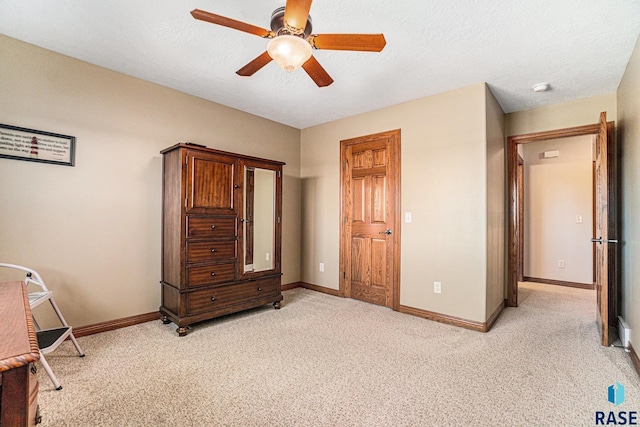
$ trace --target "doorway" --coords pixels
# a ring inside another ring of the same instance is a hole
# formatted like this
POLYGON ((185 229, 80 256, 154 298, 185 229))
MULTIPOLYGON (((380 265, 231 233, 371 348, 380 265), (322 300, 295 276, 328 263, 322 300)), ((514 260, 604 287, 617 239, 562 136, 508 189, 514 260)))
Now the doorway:
POLYGON ((507 306, 518 307, 518 279, 520 275, 519 259, 521 252, 520 247, 523 236, 519 213, 521 205, 520 194, 522 190, 518 185, 518 145, 539 141, 585 135, 596 135, 596 174, 594 184, 596 189, 595 206, 596 213, 595 222, 597 231, 592 241, 596 242, 596 286, 598 306, 598 323, 600 328, 602 345, 609 346, 612 340, 617 322, 618 302, 617 269, 617 250, 615 237, 617 233, 616 161, 614 138, 614 122, 606 122, 606 113, 601 113, 600 122, 596 124, 509 137, 507 143, 507 172, 509 199, 508 204, 508 265, 507 288, 507 306))
POLYGON ((595 235, 593 231, 593 163, 595 139, 594 135, 586 135, 526 143, 519 146, 519 152, 523 158, 523 165, 518 165, 519 172, 518 179, 522 180, 520 173, 522 167, 524 185, 518 187, 520 223, 524 224, 520 247, 522 251, 519 264, 519 282, 535 282, 594 290, 593 263, 594 244, 589 241, 595 235))
POLYGON ((400 305, 399 296, 400 270, 400 202, 401 198, 400 183, 400 129, 341 141, 341 173, 340 276, 339 295, 388 307, 398 310, 400 305))

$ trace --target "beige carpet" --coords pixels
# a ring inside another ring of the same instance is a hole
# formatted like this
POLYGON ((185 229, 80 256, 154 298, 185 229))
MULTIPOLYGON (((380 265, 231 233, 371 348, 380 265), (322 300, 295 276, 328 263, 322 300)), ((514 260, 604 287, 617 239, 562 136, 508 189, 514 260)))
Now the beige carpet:
POLYGON ((342 299, 303 289, 287 290, 281 311, 274 311, 270 306, 198 325, 187 337, 177 338, 174 325, 164 325, 157 321, 79 339, 88 356, 79 359, 68 342, 47 357, 64 388, 55 392, 43 369, 39 369, 40 401, 44 426, 472 426, 594 426, 596 411, 640 411, 640 381, 627 354, 622 349, 599 347, 595 319, 595 292, 540 284, 522 284, 520 293, 521 307, 505 310, 490 333, 484 334, 437 323, 354 300, 342 299), (607 402, 607 387, 617 381, 626 387, 626 401, 617 407, 607 402))

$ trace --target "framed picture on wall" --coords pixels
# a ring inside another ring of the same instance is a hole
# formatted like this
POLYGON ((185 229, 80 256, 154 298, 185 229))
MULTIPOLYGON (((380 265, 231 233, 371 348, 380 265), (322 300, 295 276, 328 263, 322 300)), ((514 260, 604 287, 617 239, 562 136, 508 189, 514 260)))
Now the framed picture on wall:
POLYGON ((74 166, 75 162, 75 137, 36 130, 0 124, 0 158, 4 158, 70 166, 74 166))

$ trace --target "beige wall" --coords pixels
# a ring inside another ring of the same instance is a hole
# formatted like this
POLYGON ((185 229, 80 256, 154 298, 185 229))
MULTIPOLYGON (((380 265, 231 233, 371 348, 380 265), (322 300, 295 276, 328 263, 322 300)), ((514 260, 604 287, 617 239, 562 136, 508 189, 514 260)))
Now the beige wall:
POLYGON ((56 299, 71 325, 78 326, 155 311, 160 304, 161 210, 161 149, 182 141, 188 141, 219 149, 284 161, 283 222, 283 283, 299 281, 300 225, 299 130, 95 66, 0 35, 0 82, 0 123, 75 136, 77 140, 76 167, 67 167, 4 159, 0 159, 0 260, 30 266, 38 270, 56 293, 56 299))
POLYGON ((489 318, 504 301, 505 297, 506 257, 505 251, 506 225, 505 218, 506 212, 505 149, 504 112, 486 85, 486 146, 487 226, 487 279, 486 308, 485 321, 489 318))
MULTIPOLYGON (((487 161, 494 165, 500 157, 496 141, 487 150, 486 84, 471 86, 303 130, 301 137, 301 167, 303 215, 302 270, 303 281, 333 289, 339 287, 339 232, 340 190, 339 149, 341 140, 401 128, 401 165, 402 211, 412 213, 412 224, 403 223, 401 233, 401 290, 400 301, 402 305, 481 322, 486 321, 487 241, 487 181, 500 180, 500 172, 495 175, 487 176, 487 161), (433 293, 433 281, 442 281, 442 294, 433 293), (317 269, 320 262, 326 265, 322 274, 317 269)), ((497 125, 492 124, 491 135, 496 136, 500 118, 497 125)), ((498 108, 491 101, 492 117, 498 108)))
POLYGON ((616 107, 616 92, 609 94, 557 104, 525 111, 507 114, 505 118, 506 135, 511 136, 558 129, 598 123, 600 112, 606 111, 608 121, 615 121, 617 112, 616 107))
POLYGON ((620 167, 622 176, 620 193, 621 197, 621 237, 622 243, 621 266, 623 293, 623 314, 631 329, 631 341, 636 353, 640 353, 640 201, 640 192, 637 187, 640 182, 640 38, 637 43, 618 90, 618 119, 617 128, 621 157, 620 167))
MULTIPOLYGON (((54 53, 6 37, 0 36, 1 123, 77 136, 76 167, 66 167, 0 159, 0 260, 36 267, 52 287, 70 323, 78 326, 154 311, 159 306, 160 242, 161 149, 180 141, 189 141, 220 149, 285 161, 283 203, 283 284, 300 280, 334 289, 338 289, 339 171, 339 140, 394 129, 402 129, 402 212, 412 212, 413 223, 402 225, 401 304, 480 322, 485 321, 503 298, 504 259, 497 255, 504 235, 504 205, 497 207, 504 190, 504 168, 497 166, 505 154, 501 141, 501 110, 484 83, 368 113, 301 131, 54 53), (442 281, 442 295, 433 294, 433 281, 442 281), (317 271, 319 262, 326 264, 324 273, 317 271)), ((624 182, 638 183, 638 168, 640 57, 637 46, 616 98, 615 93, 507 115, 504 122, 506 136, 595 123, 600 111, 608 111, 610 121, 616 119, 619 102, 624 182)), ((633 342, 640 343, 637 275, 632 266, 638 265, 637 232, 631 219, 638 214, 638 196, 624 184, 623 231, 626 241, 623 259, 625 314, 633 329, 633 342)))
POLYGON ((594 136, 589 135, 523 144, 525 202, 524 203, 524 275, 530 277, 588 284, 593 283, 593 244, 589 241, 593 236, 593 179, 592 148, 594 136), (542 152, 559 150, 559 158, 542 158, 542 152), (558 267, 558 260, 564 260, 565 268, 558 267), (576 216, 582 216, 582 223, 577 222, 576 216))

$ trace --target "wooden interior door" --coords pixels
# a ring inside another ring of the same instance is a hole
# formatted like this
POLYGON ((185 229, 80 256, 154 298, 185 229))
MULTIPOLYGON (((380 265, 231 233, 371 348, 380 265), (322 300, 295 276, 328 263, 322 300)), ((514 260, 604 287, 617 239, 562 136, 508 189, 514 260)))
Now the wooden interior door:
POLYGON ((393 131, 347 140, 341 141, 342 179, 342 202, 341 247, 340 262, 342 274, 340 293, 345 296, 388 307, 399 309, 399 255, 400 163, 399 159, 400 130, 393 131))
POLYGON ((615 223, 616 215, 616 194, 615 157, 613 135, 613 126, 608 126, 606 119, 606 112, 602 112, 600 116, 599 129, 596 144, 595 173, 595 203, 596 207, 595 224, 595 235, 592 241, 596 243, 596 283, 598 314, 597 318, 601 336, 601 342, 603 346, 610 346, 617 335, 615 331, 617 322, 617 279, 616 275, 617 263, 617 244, 615 223))

